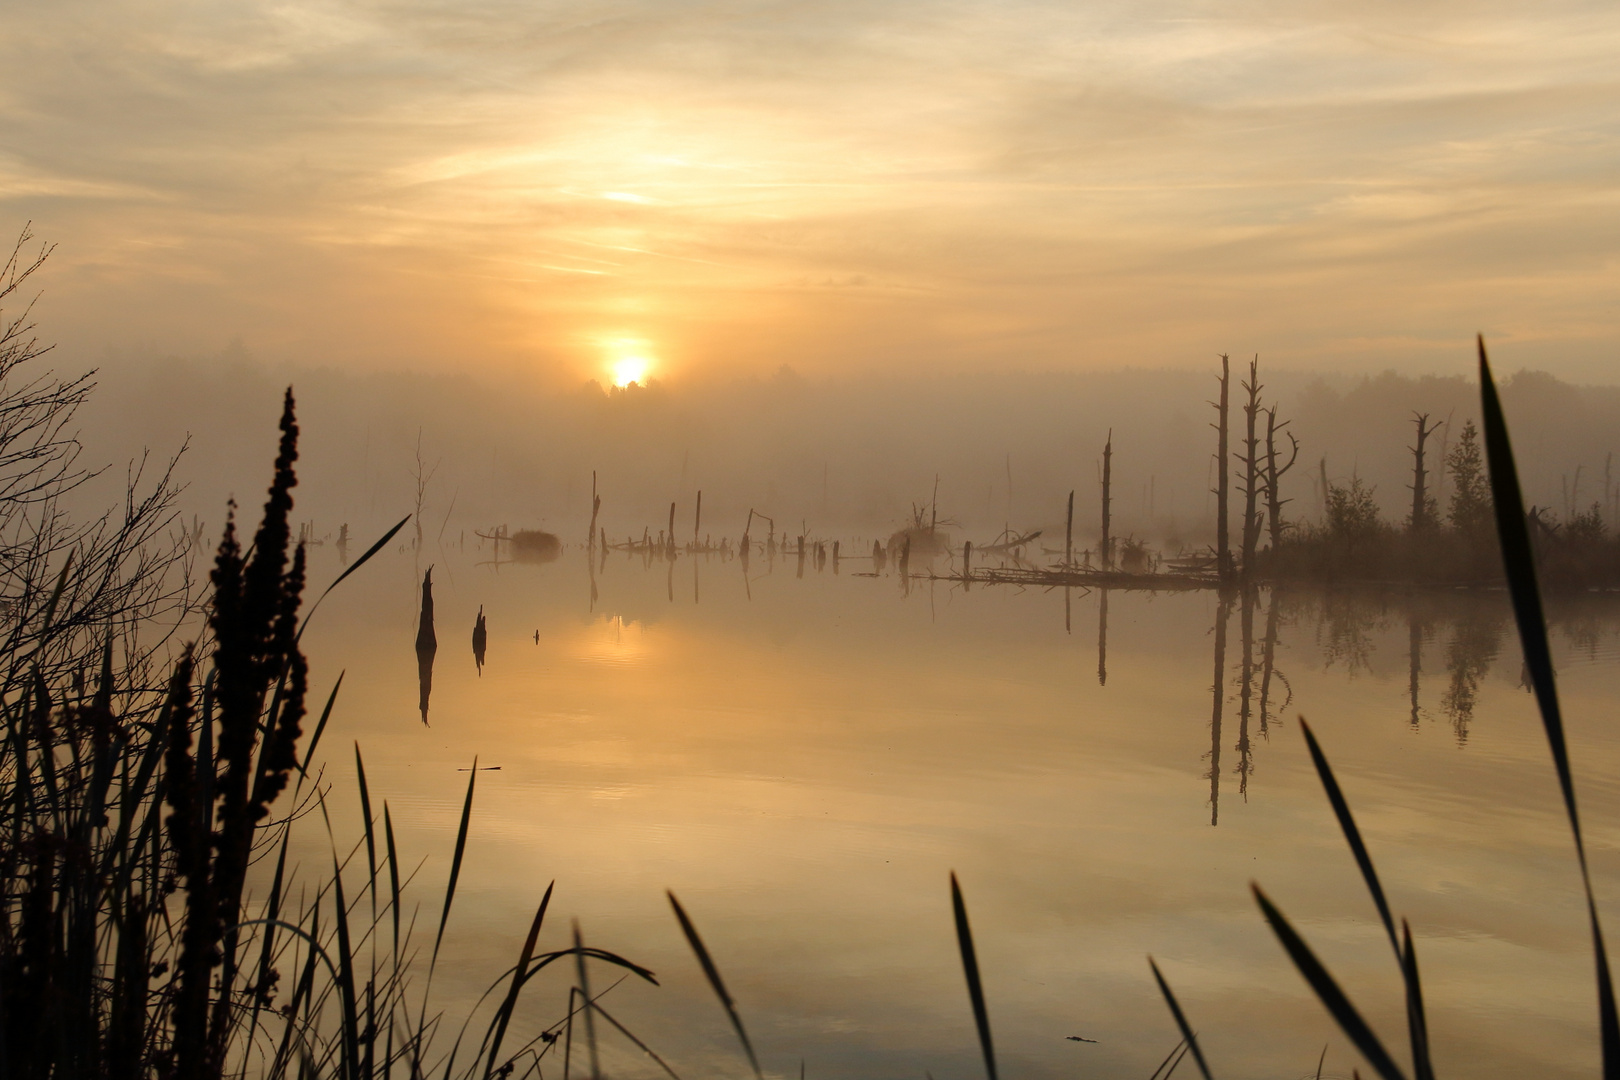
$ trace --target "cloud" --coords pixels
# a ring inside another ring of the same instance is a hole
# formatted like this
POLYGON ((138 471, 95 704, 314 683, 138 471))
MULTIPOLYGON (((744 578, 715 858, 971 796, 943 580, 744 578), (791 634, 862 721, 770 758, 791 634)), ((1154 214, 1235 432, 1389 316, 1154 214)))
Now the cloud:
POLYGON ((627 334, 658 343, 673 366, 1067 366, 1099 362, 1173 363, 1271 341, 1295 364, 1451 365, 1412 341, 1464 341, 1476 327, 1507 335, 1529 363, 1588 377, 1617 344, 1610 322, 1620 142, 1612 116, 1620 14, 1602 5, 1270 3, 741 3, 190 3, 107 0, 15 12, 0 58, 7 159, 0 163, 0 206, 62 244, 50 282, 51 327, 71 350, 213 350, 238 335, 267 355, 317 352, 334 363, 435 365, 471 356, 576 374, 602 362, 590 342, 627 334))

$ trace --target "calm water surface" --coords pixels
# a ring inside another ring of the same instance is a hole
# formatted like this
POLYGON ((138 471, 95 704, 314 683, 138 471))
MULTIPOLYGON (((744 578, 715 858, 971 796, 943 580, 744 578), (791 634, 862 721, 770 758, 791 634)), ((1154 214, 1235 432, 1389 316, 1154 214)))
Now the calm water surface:
MULTIPOLYGON (((951 920, 947 874, 957 871, 970 907, 1003 1075, 1147 1077, 1177 1038, 1145 962, 1155 955, 1203 1039, 1217 1076, 1311 1076, 1325 1044, 1328 1076, 1358 1065, 1262 922, 1247 889, 1257 879, 1304 931, 1393 1047, 1405 1045, 1397 970, 1304 750, 1297 717, 1312 721, 1354 806, 1396 910, 1415 926, 1441 1072, 1479 1077, 1595 1075, 1598 1057, 1592 970, 1572 849, 1503 597, 1459 594, 1262 593, 1227 605, 1212 593, 1090 593, 916 584, 794 565, 681 558, 672 565, 613 553, 593 580, 583 551, 546 566, 490 565, 472 550, 433 552, 439 643, 428 727, 417 715, 416 585, 429 560, 395 550, 334 593, 306 639, 320 693, 344 669, 346 684, 322 746, 342 832, 357 829, 351 741, 362 745, 374 800, 389 799, 430 942, 471 761, 499 769, 479 773, 471 837, 435 993, 454 1016, 514 959, 546 883, 558 882, 543 946, 561 947, 575 918, 588 941, 653 967, 662 988, 623 983, 602 1002, 686 1076, 744 1076, 748 1068, 672 917, 664 889, 678 894, 714 952, 769 1074, 820 1077, 982 1076, 951 920), (488 621, 487 664, 476 668, 470 634, 480 605, 488 621)), ((1558 607, 1555 643, 1599 895, 1620 912, 1620 745, 1612 722, 1620 676, 1620 603, 1594 597, 1558 607)), ((562 1016, 568 983, 561 971, 526 999, 521 1021, 532 1028, 562 1016)), ((604 1070, 617 1077, 660 1075, 628 1042, 604 1035, 604 1070)), ((338 566, 324 548, 311 579, 338 566)))

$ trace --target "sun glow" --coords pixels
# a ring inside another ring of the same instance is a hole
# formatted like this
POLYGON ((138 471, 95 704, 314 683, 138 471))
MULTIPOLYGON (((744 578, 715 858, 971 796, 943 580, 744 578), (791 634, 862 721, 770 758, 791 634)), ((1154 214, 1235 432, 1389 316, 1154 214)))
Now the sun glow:
POLYGON ((651 361, 643 356, 627 356, 614 361, 611 366, 612 377, 614 385, 622 388, 632 383, 645 384, 646 378, 652 366, 651 361))

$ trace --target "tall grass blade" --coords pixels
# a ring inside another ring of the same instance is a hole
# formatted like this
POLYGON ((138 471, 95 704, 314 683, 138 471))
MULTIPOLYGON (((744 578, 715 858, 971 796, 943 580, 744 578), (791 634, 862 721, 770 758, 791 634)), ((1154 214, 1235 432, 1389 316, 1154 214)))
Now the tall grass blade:
POLYGON ((1366 847, 1347 802, 1327 760, 1308 722, 1301 715, 1300 724, 1312 760, 1339 823, 1378 911, 1397 961, 1401 962, 1401 948, 1386 897, 1366 847))
MULTIPOLYGON (((602 1017, 646 1054, 656 1063, 674 1080, 681 1080, 670 1065, 640 1039, 618 1021, 604 1008, 593 1002, 591 1007, 602 1017)), ((801 1062, 801 1080, 803 1080, 803 1070, 801 1062)))
POLYGON ((1402 974, 1408 993, 1408 1016, 1413 1056, 1413 1067, 1416 1080, 1434 1080, 1434 1072, 1430 1058, 1427 1028, 1416 956, 1409 925, 1404 918, 1402 924, 1403 939, 1402 962, 1402 974))
MULTIPOLYGON (((1309 724, 1301 716, 1300 724, 1314 765, 1384 926, 1402 976, 1406 995, 1414 1074, 1417 1080, 1433 1080, 1422 994, 1415 955, 1408 956, 1397 933, 1384 891, 1347 801, 1309 724)), ((1410 935, 1408 931, 1406 949, 1410 950, 1410 935)))
POLYGON ((453 901, 465 850, 476 779, 478 772, 476 755, 469 776, 469 781, 459 825, 452 863, 430 965, 430 973, 436 966, 437 957, 453 901))
POLYGON ((335 701, 346 671, 341 671, 328 698, 305 753, 303 761, 299 764, 300 782, 307 774, 307 769, 329 720, 335 701))
POLYGON ((568 1010, 566 1018, 566 1025, 564 1039, 564 1049, 563 1080, 569 1080, 570 1074, 573 1025, 573 1018, 575 1011, 574 1001, 579 992, 577 987, 571 986, 569 992, 568 1010))
POLYGON ((375 919, 377 905, 376 874, 376 845, 368 786, 359 744, 356 740, 354 745, 357 774, 368 862, 368 879, 373 919, 375 919))
POLYGON ((588 977, 585 952, 577 919, 573 925, 574 954, 576 961, 576 973, 581 996, 586 1030, 588 1051, 591 1070, 591 1080, 600 1080, 599 1058, 594 1019, 594 1007, 588 977))
POLYGON ((1178 1027, 1184 1043, 1190 1048, 1195 1060, 1205 1080, 1212 1080, 1211 1074, 1196 1038, 1178 1002, 1155 962, 1150 955, 1149 963, 1157 984, 1178 1027))
POLYGON ((513 972, 513 978, 506 998, 497 1014, 496 1029, 491 1045, 484 1073, 487 1080, 496 1066, 500 1049, 523 984, 523 978, 534 952, 535 946, 554 887, 554 881, 547 886, 521 951, 518 963, 513 972))
POLYGON ((348 1080, 359 1080, 359 1029, 355 990, 353 960, 346 904, 342 886, 341 868, 334 852, 333 863, 333 880, 336 924, 338 939, 338 960, 339 970, 338 985, 342 1010, 342 1035, 344 1055, 344 1072, 348 1080))
POLYGON ((1288 921, 1257 885, 1251 884, 1251 888, 1265 917, 1297 968, 1346 1035, 1372 1067, 1386 1080, 1405 1080, 1404 1074, 1336 982, 1288 921))
POLYGON ((1585 891, 1598 980, 1603 1070, 1604 1080, 1620 1080, 1620 1024, 1610 970, 1585 853, 1572 774, 1524 505, 1504 414, 1490 368, 1482 335, 1477 338, 1482 402, 1482 418, 1497 530, 1524 658, 1550 746, 1574 840, 1585 891))
POLYGON ((266 910, 266 922, 257 971, 257 985, 261 992, 254 995, 249 1025, 250 1039, 256 1030, 257 1020, 263 998, 263 990, 268 986, 275 939, 274 931, 280 915, 280 907, 286 861, 291 831, 290 827, 284 830, 266 910))
POLYGON ((753 1048, 731 997, 726 989, 719 972, 696 929, 672 891, 666 891, 686 939, 693 950, 712 988, 722 1004, 744 1049, 757 1080, 762 1080, 762 1073, 753 1048))
POLYGON ((399 957, 401 912, 400 911, 400 895, 401 891, 398 859, 389 806, 385 799, 384 806, 384 816, 386 851, 390 876, 393 941, 392 955, 397 963, 399 957))
POLYGON ((295 644, 299 641, 315 611, 330 592, 349 576, 355 572, 388 543, 404 526, 411 519, 409 513, 387 532, 351 564, 328 586, 311 606, 303 619, 295 638, 295 644))
POLYGON ((1151 1075, 1149 1080, 1160 1080, 1161 1076, 1169 1066, 1178 1053, 1183 1051, 1186 1044, 1185 1039, 1177 1042, 1151 1075))
POLYGON ((950 876, 951 893, 956 933, 978 1036, 989 1080, 997 1080, 997 1070, 989 1021, 970 926, 956 875, 952 872, 950 876))

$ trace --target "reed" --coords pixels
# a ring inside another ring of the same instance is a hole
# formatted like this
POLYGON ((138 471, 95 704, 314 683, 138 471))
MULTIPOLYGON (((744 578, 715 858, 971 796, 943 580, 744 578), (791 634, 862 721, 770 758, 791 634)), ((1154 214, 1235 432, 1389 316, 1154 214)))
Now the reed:
MULTIPOLYGON (((318 809, 330 832, 327 783, 310 769, 334 708, 343 676, 332 687, 312 733, 304 735, 309 672, 299 644, 314 607, 300 618, 305 582, 305 556, 290 527, 298 432, 291 391, 284 400, 279 451, 262 519, 244 550, 232 510, 212 568, 205 640, 182 648, 162 686, 146 690, 115 663, 110 637, 101 648, 101 679, 92 696, 73 692, 68 671, 36 663, 25 691, 0 700, 0 1073, 21 1080, 164 1077, 184 1078, 335 1076, 356 1080, 440 1073, 448 1079, 511 1075, 522 1056, 532 1071, 554 1043, 537 1036, 512 1052, 502 1049, 518 994, 548 965, 567 956, 615 965, 651 982, 652 973, 609 951, 581 946, 539 953, 536 943, 550 890, 515 965, 496 980, 504 988, 476 1056, 455 1068, 462 1035, 441 1051, 443 1017, 430 1006, 431 985, 465 857, 477 772, 470 776, 426 979, 414 978, 413 921, 402 917, 413 874, 402 864, 390 807, 383 801, 380 839, 361 748, 353 757, 363 836, 349 845, 331 844, 330 869, 306 880, 288 859, 293 824, 318 809), (274 856, 267 895, 257 903, 246 892, 251 864, 274 856)), ((340 575, 325 593, 370 560, 407 522, 401 521, 340 575)), ((70 584, 66 567, 41 616, 49 623, 70 584)))
MULTIPOLYGON (((1564 731, 1530 531, 1533 518, 1525 509, 1506 422, 1481 335, 1477 342, 1485 449, 1494 522, 1526 666, 1553 761, 1580 868, 1595 970, 1603 1076, 1608 1080, 1620 1079, 1620 1026, 1610 964, 1587 861, 1570 756, 1564 731)), ((1434 1076, 1419 965, 1410 926, 1402 919, 1399 934, 1386 896, 1348 802, 1315 735, 1303 718, 1300 725, 1314 766, 1388 938, 1400 976, 1405 997, 1411 1075, 1417 1080, 1431 1080, 1434 1076)), ((1385 1080, 1406 1080, 1407 1073, 1274 901, 1255 882, 1251 889, 1262 914, 1299 973, 1370 1068, 1385 1080)), ((1202 1069, 1204 1064, 1178 1005, 1155 965, 1154 974, 1202 1069)))

